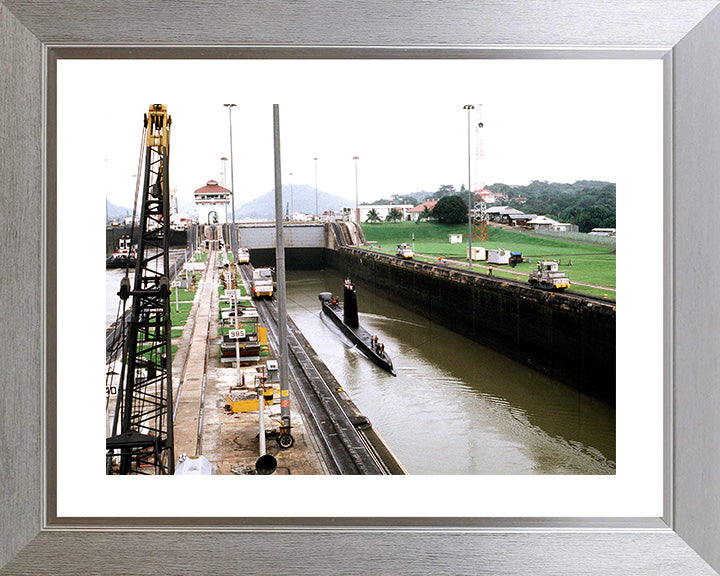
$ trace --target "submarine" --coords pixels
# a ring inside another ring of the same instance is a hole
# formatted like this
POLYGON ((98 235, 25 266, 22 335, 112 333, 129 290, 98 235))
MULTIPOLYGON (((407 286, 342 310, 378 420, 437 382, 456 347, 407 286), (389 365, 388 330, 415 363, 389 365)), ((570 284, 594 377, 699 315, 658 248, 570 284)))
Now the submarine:
POLYGON ((372 337, 364 328, 359 325, 356 287, 347 279, 345 282, 343 307, 341 307, 336 298, 329 292, 323 292, 319 294, 322 310, 340 329, 365 355, 377 365, 396 376, 391 358, 383 351, 373 345, 372 337))

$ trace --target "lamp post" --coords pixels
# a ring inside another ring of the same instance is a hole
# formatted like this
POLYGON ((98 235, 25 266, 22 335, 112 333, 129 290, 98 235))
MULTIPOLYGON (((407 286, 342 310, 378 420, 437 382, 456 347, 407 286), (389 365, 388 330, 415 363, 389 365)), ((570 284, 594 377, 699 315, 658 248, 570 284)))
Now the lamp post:
POLYGON ((230 244, 233 255, 234 262, 237 262, 237 252, 235 248, 236 242, 235 208, 234 201, 234 174, 233 151, 232 124, 232 108, 236 106, 236 104, 224 104, 224 106, 228 108, 229 114, 230 145, 231 182, 232 219, 233 224, 230 244))
POLYGON ((290 202, 290 218, 291 222, 293 220, 294 208, 293 189, 293 185, 292 181, 293 173, 289 173, 290 179, 290 191, 291 195, 290 202))
POLYGON ((472 207, 473 202, 471 186, 471 142, 470 119, 471 110, 475 109, 473 104, 465 104, 462 109, 467 110, 467 132, 468 166, 468 253, 469 269, 472 268, 472 207))
POLYGON ((314 158, 315 166, 315 188, 316 204, 316 208, 315 213, 317 218, 319 219, 318 198, 317 174, 317 164, 318 158, 316 157, 314 158))
MULTIPOLYGON (((230 235, 228 229, 228 206, 226 201, 225 203, 225 224, 223 228, 226 233, 225 242, 225 246, 227 247, 228 240, 230 235)), ((223 156, 221 157, 222 167, 223 165, 222 172, 223 188, 226 188, 226 165, 228 158, 223 156)))
POLYGON ((353 158, 355 165, 355 177, 356 199, 355 205, 356 215, 356 223, 359 228, 360 221, 360 216, 358 194, 358 162, 359 158, 356 154, 353 158))
POLYGON ((223 156, 224 157, 221 157, 222 166, 223 166, 222 170, 223 178, 223 187, 227 188, 226 187, 226 165, 228 158, 223 156))

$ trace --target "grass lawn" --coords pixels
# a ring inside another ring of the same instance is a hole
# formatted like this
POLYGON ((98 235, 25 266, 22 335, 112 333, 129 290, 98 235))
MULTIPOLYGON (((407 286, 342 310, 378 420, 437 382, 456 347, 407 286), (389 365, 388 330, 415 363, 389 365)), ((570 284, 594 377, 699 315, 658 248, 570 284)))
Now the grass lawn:
POLYGON ((171 312, 171 326, 179 326, 184 325, 187 321, 188 316, 190 311, 192 307, 192 303, 179 303, 179 312, 174 311, 176 310, 175 303, 171 302, 170 308, 171 312))
MULTIPOLYGON (((532 263, 521 263, 514 269, 503 267, 507 271, 508 277, 512 277, 512 271, 527 272, 536 269, 536 260, 541 259, 560 260, 562 270, 566 271, 572 281, 584 282, 611 287, 616 287, 616 256, 608 246, 592 245, 512 231, 491 226, 489 230, 489 240, 478 244, 488 249, 501 248, 521 252, 525 258, 531 259, 532 263), (567 265, 572 260, 572 266, 567 265)), ((415 236, 415 250, 418 255, 428 255, 432 260, 440 256, 462 260, 466 260, 468 226, 466 224, 452 225, 443 225, 435 223, 399 222, 401 223, 362 224, 362 229, 368 242, 374 242, 377 250, 394 255, 397 243, 405 242, 412 245, 413 233, 415 236), (451 233, 464 235, 465 244, 450 244, 447 236, 451 233)), ((573 287, 579 291, 581 287, 573 287)))
MULTIPOLYGON (((238 282, 238 288, 240 291, 240 295, 243 296, 248 296, 247 291, 244 285, 240 279, 238 282)), ((220 296, 224 295, 225 291, 225 289, 224 285, 220 284, 218 287, 218 296, 220 296)))
POLYGON ((181 288, 172 288, 171 295, 171 304, 174 305, 176 296, 175 294, 177 291, 178 299, 181 303, 185 302, 189 302, 193 301, 195 296, 196 292, 195 290, 189 290, 181 288))

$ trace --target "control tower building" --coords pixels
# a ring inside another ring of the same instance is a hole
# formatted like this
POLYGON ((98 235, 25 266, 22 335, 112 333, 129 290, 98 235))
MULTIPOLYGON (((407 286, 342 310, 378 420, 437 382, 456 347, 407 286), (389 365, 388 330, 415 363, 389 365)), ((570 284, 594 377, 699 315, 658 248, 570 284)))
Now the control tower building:
POLYGON ((228 207, 230 203, 230 191, 219 185, 215 180, 209 180, 205 186, 194 191, 195 201, 197 205, 199 214, 199 224, 209 225, 216 224, 223 224, 228 222, 228 207))

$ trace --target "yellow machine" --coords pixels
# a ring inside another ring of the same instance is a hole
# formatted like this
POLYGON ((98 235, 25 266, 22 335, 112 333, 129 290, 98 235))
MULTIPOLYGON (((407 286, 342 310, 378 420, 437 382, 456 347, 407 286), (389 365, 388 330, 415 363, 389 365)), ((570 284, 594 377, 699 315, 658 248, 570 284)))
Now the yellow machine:
POLYGON ((268 381, 268 377, 265 371, 260 374, 256 374, 254 380, 254 385, 250 387, 233 387, 225 396, 226 403, 225 406, 226 411, 233 413, 239 413, 257 411, 259 410, 258 390, 262 388, 263 392, 264 405, 272 405, 276 389, 279 393, 279 387, 268 381))

